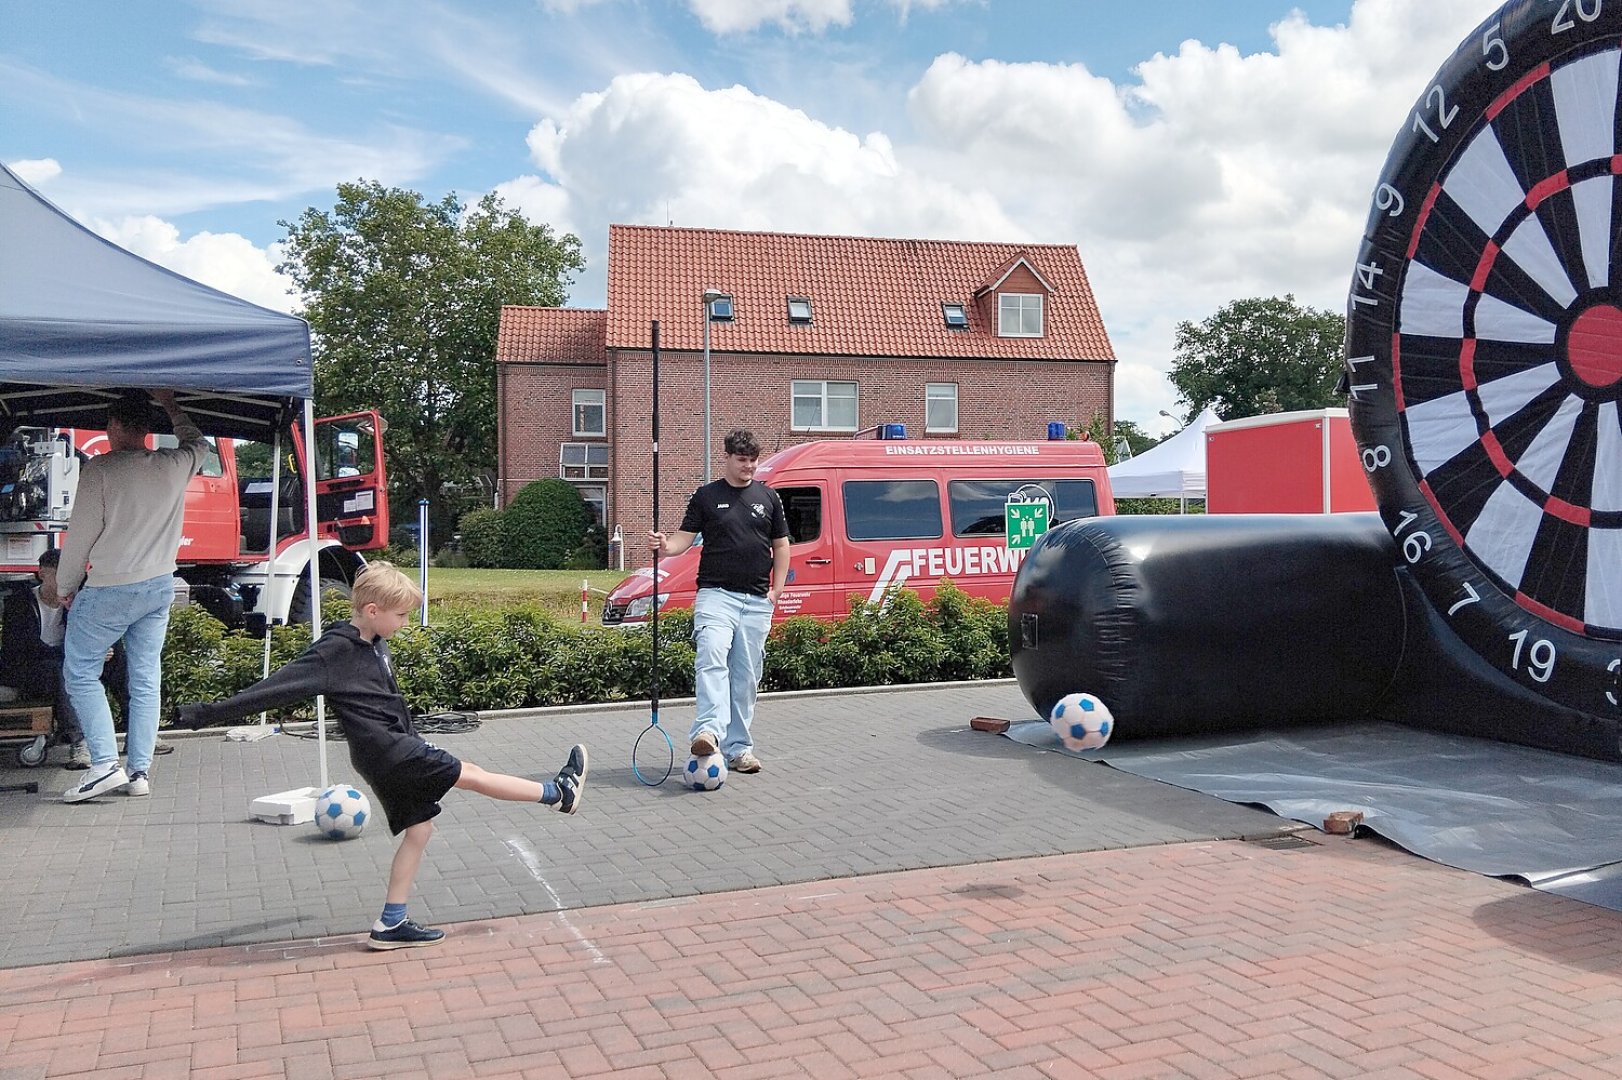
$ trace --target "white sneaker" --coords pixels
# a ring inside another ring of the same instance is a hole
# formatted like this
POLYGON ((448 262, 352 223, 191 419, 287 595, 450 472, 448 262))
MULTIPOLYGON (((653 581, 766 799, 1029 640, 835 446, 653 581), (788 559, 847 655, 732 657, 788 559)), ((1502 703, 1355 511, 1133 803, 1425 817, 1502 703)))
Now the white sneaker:
POLYGON ((130 779, 123 767, 116 762, 92 771, 81 784, 63 791, 63 802, 74 803, 85 801, 114 790, 128 786, 130 779))
POLYGON ((124 790, 125 795, 134 797, 149 796, 151 791, 148 773, 138 772, 130 775, 128 783, 124 790))

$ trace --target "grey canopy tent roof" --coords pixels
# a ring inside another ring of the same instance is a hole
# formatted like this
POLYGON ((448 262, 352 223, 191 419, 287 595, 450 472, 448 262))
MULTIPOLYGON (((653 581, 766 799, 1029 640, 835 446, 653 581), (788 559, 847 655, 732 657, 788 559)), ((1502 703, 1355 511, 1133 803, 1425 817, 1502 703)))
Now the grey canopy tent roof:
POLYGON ((18 425, 99 427, 107 404, 123 388, 176 388, 186 410, 206 433, 264 438, 272 427, 287 420, 293 403, 313 395, 309 328, 301 319, 254 305, 157 266, 109 242, 74 221, 0 164, 0 430, 18 425))

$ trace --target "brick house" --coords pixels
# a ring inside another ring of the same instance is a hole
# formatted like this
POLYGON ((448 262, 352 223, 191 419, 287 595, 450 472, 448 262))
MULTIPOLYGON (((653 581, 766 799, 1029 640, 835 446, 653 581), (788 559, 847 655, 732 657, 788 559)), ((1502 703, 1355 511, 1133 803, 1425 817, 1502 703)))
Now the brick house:
MULTIPOLYGON (((1113 417, 1113 351, 1077 251, 1074 246, 884 239, 617 225, 610 226, 607 309, 503 307, 497 344, 498 490, 503 504, 528 482, 559 475, 576 484, 607 525, 634 539, 651 527, 651 322, 660 327, 660 518, 673 529, 692 490, 719 469, 719 441, 732 427, 752 428, 765 453, 806 440, 849 437, 887 423, 905 424, 908 439, 1044 438, 1050 420, 1086 425, 1094 415, 1113 417), (704 324, 709 314, 710 445, 704 445, 704 324)), ((636 563, 636 541, 629 540, 627 565, 636 563)))

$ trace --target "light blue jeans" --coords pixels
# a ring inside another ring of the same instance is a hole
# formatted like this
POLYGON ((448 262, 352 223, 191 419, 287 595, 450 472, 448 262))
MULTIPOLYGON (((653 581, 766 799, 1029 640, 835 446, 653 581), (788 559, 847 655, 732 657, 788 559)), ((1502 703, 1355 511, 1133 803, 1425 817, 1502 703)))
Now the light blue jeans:
POLYGON ((129 714, 126 718, 128 771, 133 774, 150 770, 158 726, 162 651, 174 595, 173 576, 168 574, 132 584, 83 588, 73 597, 64 640, 63 688, 81 724, 94 768, 117 762, 118 754, 112 714, 100 679, 107 651, 120 639, 124 641, 128 680, 129 714))
POLYGON ((754 747, 750 735, 765 645, 774 611, 769 599, 717 588, 698 590, 693 607, 694 617, 696 713, 690 739, 705 731, 717 736, 719 748, 729 762, 754 747))

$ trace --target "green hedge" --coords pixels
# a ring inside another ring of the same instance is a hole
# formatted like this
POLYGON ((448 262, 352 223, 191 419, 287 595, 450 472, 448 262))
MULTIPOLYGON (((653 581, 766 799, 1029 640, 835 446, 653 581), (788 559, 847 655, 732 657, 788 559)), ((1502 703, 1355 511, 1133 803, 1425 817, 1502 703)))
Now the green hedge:
MULTIPOLYGON (((454 613, 429 628, 408 626, 391 640, 397 678, 412 710, 421 713, 453 709, 478 711, 647 699, 651 687, 652 635, 649 629, 568 628, 537 609, 454 613)), ((882 604, 853 599, 849 616, 835 624, 798 616, 774 627, 766 650, 762 690, 790 690, 999 678, 1011 673, 1006 643, 1007 607, 972 597, 947 584, 926 604, 909 590, 893 590, 882 604)), ((174 612, 165 649, 163 685, 166 711, 181 702, 218 700, 256 682, 262 669, 263 641, 230 631, 196 606, 174 612)), ((659 618, 659 686, 663 697, 685 697, 693 694, 692 612, 678 610, 659 618)), ((272 668, 287 662, 309 643, 306 627, 276 627, 272 636, 272 668)), ((310 706, 285 712, 284 717, 314 715, 310 706)), ((332 604, 333 619, 347 618, 347 606, 332 604)))

